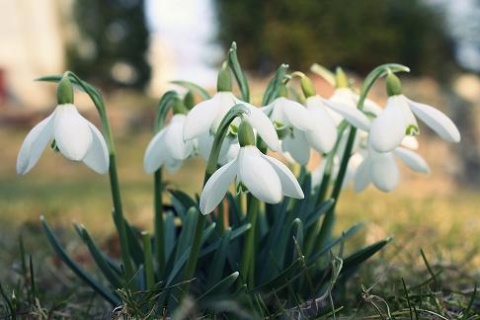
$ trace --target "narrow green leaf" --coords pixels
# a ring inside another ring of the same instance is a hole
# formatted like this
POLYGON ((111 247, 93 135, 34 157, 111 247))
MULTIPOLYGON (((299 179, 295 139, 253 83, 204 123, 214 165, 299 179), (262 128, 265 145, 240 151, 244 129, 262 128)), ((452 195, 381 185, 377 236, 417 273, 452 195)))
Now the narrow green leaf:
POLYGON ((228 62, 231 69, 239 86, 242 98, 243 101, 248 102, 250 101, 250 95, 248 81, 242 69, 238 60, 237 53, 237 47, 235 42, 233 42, 229 51, 228 56, 228 62))
POLYGON ((301 275, 301 269, 304 264, 304 260, 299 258, 286 268, 278 275, 273 279, 265 283, 261 284, 253 289, 253 292, 258 292, 260 293, 268 291, 277 291, 288 286, 290 282, 294 281, 295 279, 301 275))
POLYGON ((231 239, 231 230, 227 229, 223 234, 217 249, 214 255, 208 271, 207 280, 207 286, 212 287, 215 283, 219 282, 223 275, 223 271, 225 268, 229 248, 229 244, 231 239))
POLYGON ((238 278, 239 274, 239 272, 233 272, 233 273, 226 277, 220 281, 217 282, 213 285, 205 292, 199 297, 198 296, 197 301, 203 300, 203 299, 211 297, 217 294, 221 295, 232 290, 232 287, 235 282, 238 278))
POLYGON ((61 246, 58 240, 42 216, 41 219, 41 223, 48 240, 57 254, 58 254, 61 259, 78 277, 84 281, 113 306, 120 304, 120 300, 114 293, 100 285, 100 284, 88 275, 77 263, 72 260, 61 246))
POLYGON ((335 76, 335 74, 326 68, 316 63, 315 63, 310 67, 310 71, 311 71, 316 74, 323 78, 323 79, 327 81, 327 83, 334 87, 336 83, 335 76))
POLYGON ((318 221, 321 216, 330 210, 334 203, 334 199, 328 199, 321 204, 319 208, 311 212, 308 216, 305 223, 305 227, 308 228, 318 221))
MULTIPOLYGON (((85 228, 75 224, 74 227, 76 231, 87 246, 91 255, 103 274, 109 282, 112 287, 116 289, 122 288, 122 282, 116 273, 112 270, 104 257, 104 253, 97 247, 93 241, 85 228)), ((128 281, 132 279, 124 279, 128 281)))
MULTIPOLYGON (((170 258, 175 246, 177 242, 176 235, 176 231, 175 220, 174 215, 170 212, 168 212, 165 217, 164 232, 165 230, 165 261, 168 261, 170 258)), ((161 276, 163 275, 158 275, 161 276)))
POLYGON ((286 74, 286 72, 289 66, 286 64, 282 64, 277 70, 274 76, 269 82, 265 91, 262 101, 262 106, 265 106, 269 104, 275 100, 278 96, 278 90, 286 74))
POLYGON ((348 257, 343 260, 343 264, 342 277, 347 278, 356 271, 359 266, 365 261, 379 251, 393 239, 390 237, 383 240, 377 242, 362 249, 357 251, 348 257))
POLYGON ((186 81, 173 81, 170 83, 176 84, 183 87, 200 95, 202 99, 206 100, 211 98, 211 96, 208 92, 208 91, 194 83, 186 81))

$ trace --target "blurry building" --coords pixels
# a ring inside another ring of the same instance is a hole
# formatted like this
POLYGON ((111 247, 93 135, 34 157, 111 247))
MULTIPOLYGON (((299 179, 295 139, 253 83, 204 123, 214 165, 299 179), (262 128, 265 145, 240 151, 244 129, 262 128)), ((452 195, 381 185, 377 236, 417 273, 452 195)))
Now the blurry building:
POLYGON ((64 49, 65 29, 60 17, 62 11, 68 8, 68 1, 46 0, 31 1, 27 0, 0 0, 0 37, 1 41, 0 52, 0 90, 7 99, 19 105, 37 109, 49 106, 51 102, 51 91, 39 84, 34 82, 35 78, 44 75, 61 73, 65 69, 64 49))

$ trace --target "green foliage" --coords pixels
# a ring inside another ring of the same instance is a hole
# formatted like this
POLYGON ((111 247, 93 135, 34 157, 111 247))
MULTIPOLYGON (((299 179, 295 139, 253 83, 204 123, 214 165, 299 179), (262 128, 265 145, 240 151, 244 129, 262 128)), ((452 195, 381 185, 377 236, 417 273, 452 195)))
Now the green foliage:
POLYGON ((333 1, 325 0, 311 1, 305 0, 291 1, 287 0, 271 1, 236 1, 216 0, 218 15, 221 27, 219 34, 220 42, 227 47, 234 38, 242 48, 242 59, 248 68, 263 71, 272 71, 275 65, 286 62, 296 69, 305 69, 318 62, 331 69, 339 65, 364 73, 381 63, 395 61, 410 66, 420 73, 437 73, 452 63, 452 47, 444 31, 441 17, 419 0, 377 0, 361 1, 341 0, 333 1))
POLYGON ((67 44, 67 62, 70 69, 84 78, 107 87, 126 86, 138 89, 144 89, 150 78, 150 67, 146 60, 146 52, 148 48, 149 35, 144 14, 144 0, 123 1, 117 0, 111 1, 75 0, 73 6, 72 12, 80 37, 73 37, 67 44))

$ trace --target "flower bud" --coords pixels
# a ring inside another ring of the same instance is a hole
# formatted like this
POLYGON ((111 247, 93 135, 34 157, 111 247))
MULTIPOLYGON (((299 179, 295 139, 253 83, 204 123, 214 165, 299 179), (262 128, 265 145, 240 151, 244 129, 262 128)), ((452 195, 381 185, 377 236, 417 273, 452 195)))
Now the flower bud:
POLYGON ((225 62, 219 72, 217 79, 217 92, 231 92, 232 90, 232 81, 230 71, 228 67, 228 64, 225 62))
POLYGON ((185 95, 183 101, 184 104, 187 109, 190 110, 195 106, 195 101, 194 96, 192 92, 193 91, 188 91, 185 95))
POLYGON ((186 107, 184 103, 181 99, 177 98, 174 100, 173 109, 173 114, 186 114, 188 113, 188 109, 186 107))
POLYGON ((58 105, 67 104, 73 104, 74 100, 73 87, 68 77, 64 76, 60 81, 58 84, 57 91, 57 101, 58 105))
POLYGON ((390 72, 387 76, 386 79, 386 87, 387 93, 389 97, 402 94, 402 87, 400 79, 394 74, 390 72))
POLYGON ((241 147, 246 147, 244 146, 252 145, 254 146, 256 141, 255 136, 253 129, 251 125, 248 121, 244 120, 242 120, 238 129, 238 140, 241 147))
POLYGON ((335 77, 335 85, 337 89, 340 88, 349 88, 348 79, 345 73, 341 67, 337 67, 335 77))
POLYGON ((312 82, 311 79, 304 75, 304 76, 301 77, 301 82, 300 82, 302 90, 304 94, 305 98, 310 98, 308 97, 316 96, 316 91, 312 82))

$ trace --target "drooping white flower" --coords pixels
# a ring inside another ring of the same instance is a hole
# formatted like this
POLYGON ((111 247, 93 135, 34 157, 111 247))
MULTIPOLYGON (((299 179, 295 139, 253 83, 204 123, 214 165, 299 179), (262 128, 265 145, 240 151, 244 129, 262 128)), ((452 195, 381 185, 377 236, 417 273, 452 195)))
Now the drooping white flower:
POLYGON ((268 117, 258 108, 235 97, 232 92, 226 91, 220 91, 210 99, 201 102, 194 107, 188 114, 185 121, 184 131, 183 135, 185 140, 197 138, 203 134, 208 133, 214 134, 223 118, 232 107, 238 104, 242 104, 247 107, 249 113, 246 117, 253 127, 271 150, 279 150, 279 141, 274 126, 268 117))
POLYGON ((387 76, 387 89, 389 96, 386 107, 382 113, 373 121, 370 131, 370 144, 375 151, 380 152, 389 152, 399 146, 405 136, 418 134, 419 130, 415 115, 419 118, 442 138, 450 142, 459 142, 461 138, 458 130, 454 123, 443 113, 437 109, 431 106, 413 101, 409 99, 401 93, 401 86, 400 81, 395 75, 391 74, 387 76))
POLYGON ((429 173, 430 169, 425 160, 419 155, 413 151, 402 147, 398 147, 392 152, 379 153, 370 148, 368 154, 362 163, 357 168, 354 179, 354 189, 358 192, 363 191, 371 182, 380 190, 386 192, 392 191, 397 185, 399 181, 399 172, 395 158, 399 158, 403 162, 413 171, 423 173, 429 173))
POLYGON ((31 170, 38 161, 46 146, 53 140, 60 153, 70 160, 83 162, 89 167, 96 172, 102 174, 107 172, 109 167, 109 159, 108 150, 104 138, 98 129, 91 123, 78 113, 77 108, 72 104, 61 104, 56 107, 53 113, 34 127, 27 135, 21 147, 18 155, 16 168, 18 174, 24 174, 31 170))
POLYGON ((288 154, 296 161, 301 164, 305 164, 308 162, 310 155, 310 147, 306 139, 304 132, 313 129, 313 124, 308 111, 303 105, 293 100, 288 99, 284 97, 279 97, 270 104, 262 108, 263 112, 269 116, 278 130, 285 133, 282 139, 282 151, 288 154))
POLYGON ((203 214, 207 214, 213 211, 224 197, 232 181, 236 178, 237 185, 242 184, 255 197, 267 203, 279 203, 284 195, 295 198, 304 198, 303 192, 295 177, 281 161, 261 153, 255 146, 249 145, 240 148, 237 158, 236 158, 220 168, 212 175, 205 185, 200 198, 200 209, 203 214))
MULTIPOLYGON (((236 158, 240 148, 237 138, 229 135, 227 135, 222 143, 218 160, 218 165, 223 165, 227 163, 236 158)), ((210 134, 202 134, 198 139, 198 146, 197 150, 199 155, 204 159, 208 161, 213 144, 214 140, 214 136, 210 134)))
POLYGON ((183 114, 175 114, 168 125, 166 126, 156 134, 147 147, 144 158, 144 169, 146 173, 153 173, 161 167, 164 166, 170 172, 174 172, 179 169, 186 158, 193 155, 195 148, 195 140, 184 141, 183 134, 186 116, 183 114))

